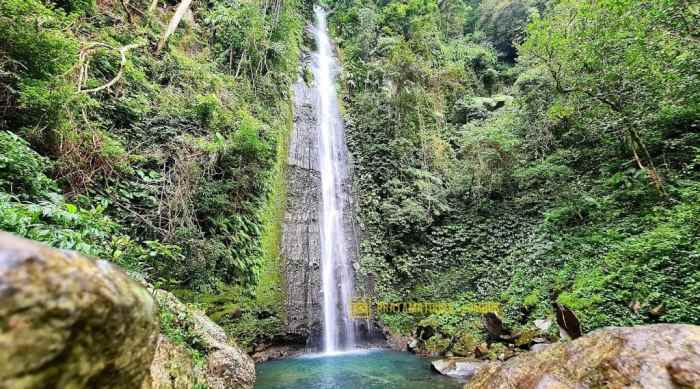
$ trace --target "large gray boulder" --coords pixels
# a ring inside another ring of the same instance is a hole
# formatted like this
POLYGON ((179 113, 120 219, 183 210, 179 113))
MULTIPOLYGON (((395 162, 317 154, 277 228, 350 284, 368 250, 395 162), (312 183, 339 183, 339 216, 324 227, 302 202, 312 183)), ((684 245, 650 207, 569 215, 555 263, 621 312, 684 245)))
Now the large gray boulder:
POLYGON ((492 363, 480 369, 464 388, 473 389, 485 389, 536 388, 540 389, 617 388, 645 388, 652 389, 675 388, 700 388, 700 326, 673 324, 659 324, 633 327, 611 327, 598 330, 572 341, 551 345, 539 351, 524 353, 503 363, 492 363))
POLYGON ((105 261, 89 259, 73 252, 59 250, 0 231, 0 388, 22 389, 27 388, 138 388, 147 376, 158 338, 158 309, 147 289, 131 280, 115 266, 105 261))

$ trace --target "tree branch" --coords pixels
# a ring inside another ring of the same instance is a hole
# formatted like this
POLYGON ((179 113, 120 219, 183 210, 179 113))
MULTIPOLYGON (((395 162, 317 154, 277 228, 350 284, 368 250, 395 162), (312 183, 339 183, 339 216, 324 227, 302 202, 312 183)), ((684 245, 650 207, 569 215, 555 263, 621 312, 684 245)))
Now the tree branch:
POLYGON ((159 42, 156 51, 158 55, 165 45, 168 38, 177 28, 182 18, 189 8, 193 0, 182 0, 178 6, 175 13, 171 19, 166 30, 163 34, 159 42))
POLYGON ((118 50, 121 56, 120 67, 114 78, 102 86, 90 89, 81 89, 88 76, 88 65, 89 61, 87 58, 88 53, 92 50, 99 48, 115 49, 110 46, 102 43, 93 43, 81 51, 80 56, 80 73, 78 83, 78 91, 84 93, 94 93, 112 86, 122 77, 125 64, 126 66, 126 52, 130 50, 144 45, 144 43, 139 43, 127 45, 119 48, 118 50))
POLYGON ((133 24, 133 17, 129 9, 129 0, 121 0, 121 3, 127 16, 127 19, 129 24, 133 24))

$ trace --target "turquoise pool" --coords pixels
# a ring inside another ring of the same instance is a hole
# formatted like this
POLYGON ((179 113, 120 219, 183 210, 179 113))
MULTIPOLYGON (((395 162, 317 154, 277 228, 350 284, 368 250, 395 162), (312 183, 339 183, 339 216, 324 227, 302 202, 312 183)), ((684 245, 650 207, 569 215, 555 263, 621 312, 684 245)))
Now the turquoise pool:
POLYGON ((309 354, 298 357, 266 362, 256 366, 257 373, 256 388, 263 389, 283 388, 288 389, 358 389, 362 388, 421 389, 427 388, 446 389, 460 388, 463 383, 431 371, 430 361, 411 354, 379 349, 372 349, 332 354, 309 354))

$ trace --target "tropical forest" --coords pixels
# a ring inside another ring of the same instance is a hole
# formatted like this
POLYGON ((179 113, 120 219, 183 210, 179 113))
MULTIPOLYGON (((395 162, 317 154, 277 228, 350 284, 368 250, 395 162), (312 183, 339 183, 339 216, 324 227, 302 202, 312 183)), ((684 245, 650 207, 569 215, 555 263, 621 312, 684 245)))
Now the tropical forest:
POLYGON ((307 388, 458 388, 473 389, 650 388, 700 388, 700 1, 689 0, 0 0, 0 389, 86 388, 147 389, 307 388))

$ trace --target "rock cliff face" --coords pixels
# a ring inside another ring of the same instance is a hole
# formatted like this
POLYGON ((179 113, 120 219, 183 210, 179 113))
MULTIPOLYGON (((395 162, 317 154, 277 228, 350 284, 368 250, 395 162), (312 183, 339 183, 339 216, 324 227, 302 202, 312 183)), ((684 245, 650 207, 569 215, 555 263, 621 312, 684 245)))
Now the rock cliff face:
MULTIPOLYGON (((320 266, 321 261, 320 230, 319 221, 321 209, 321 175, 319 165, 318 92, 313 84, 301 79, 294 84, 294 126, 289 147, 287 173, 287 194, 281 253, 284 265, 284 274, 286 281, 286 296, 287 332, 307 339, 307 346, 316 347, 320 342, 322 319, 322 306, 320 266)), ((352 194, 352 170, 350 161, 346 161, 348 172, 342 184, 342 194, 347 200, 343 209, 346 235, 345 243, 351 263, 356 263, 358 246, 352 194)), ((343 157, 348 153, 338 153, 343 157)))
POLYGON ((144 380, 155 351, 159 327, 157 306, 146 289, 131 280, 115 266, 105 261, 96 261, 72 252, 55 250, 41 244, 0 232, 0 388, 80 388, 89 387, 138 388, 144 380))
POLYGON ((286 329, 288 333, 311 339, 311 343, 317 341, 321 326, 321 307, 320 250, 319 212, 321 193, 321 183, 318 161, 318 144, 316 110, 317 93, 301 79, 294 86, 294 126, 289 146, 287 173, 287 194, 281 252, 283 264, 286 292, 285 308, 287 316, 286 329))

